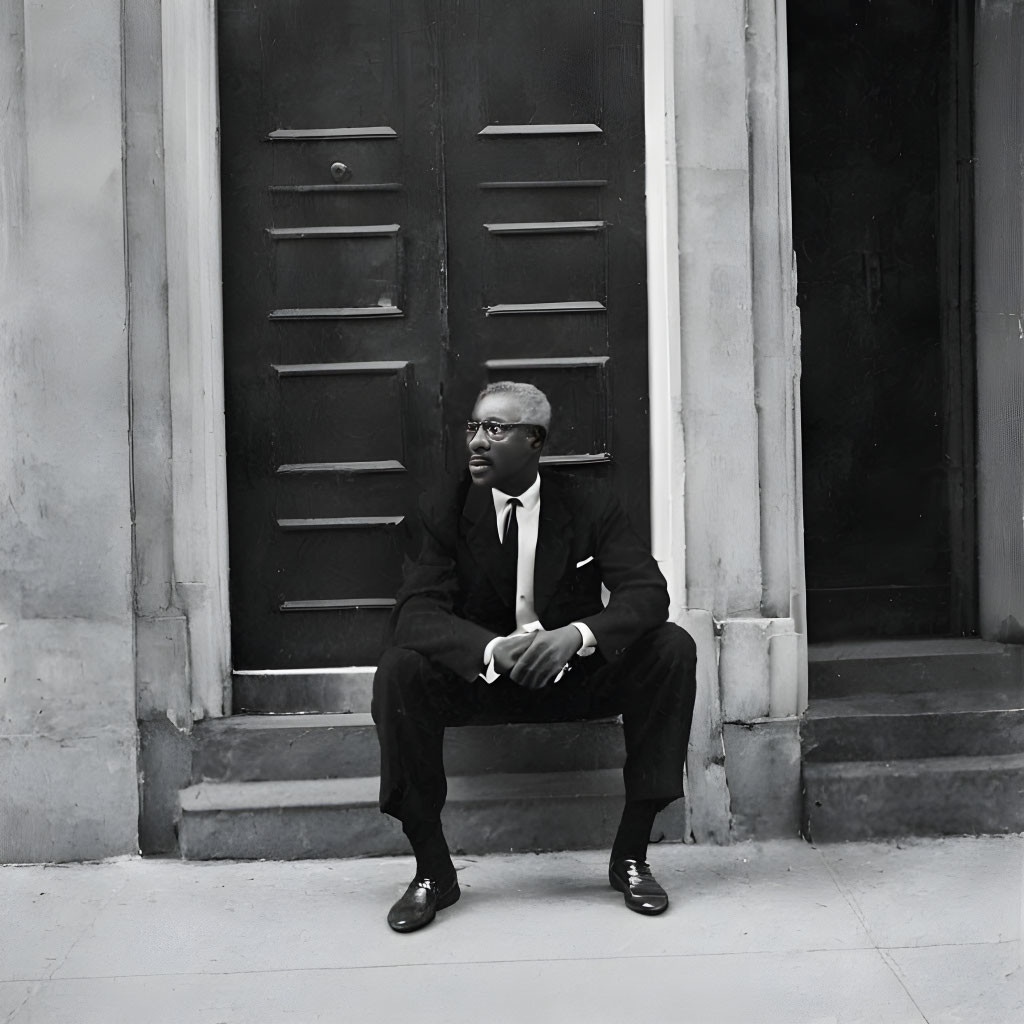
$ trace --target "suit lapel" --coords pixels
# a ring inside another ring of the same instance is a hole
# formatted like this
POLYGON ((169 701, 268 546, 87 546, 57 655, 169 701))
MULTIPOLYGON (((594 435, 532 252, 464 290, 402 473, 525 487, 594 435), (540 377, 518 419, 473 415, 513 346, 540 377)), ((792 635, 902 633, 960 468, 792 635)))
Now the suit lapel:
POLYGON ((473 557, 490 581, 496 593, 505 605, 513 607, 516 582, 508 573, 502 558, 501 544, 498 538, 492 493, 490 489, 470 486, 463 511, 463 516, 466 521, 466 542, 473 557))
POLYGON ((557 480, 545 474, 542 478, 540 516, 534 574, 534 607, 539 618, 543 621, 544 613, 565 571, 567 561, 572 545, 572 516, 559 488, 557 480))

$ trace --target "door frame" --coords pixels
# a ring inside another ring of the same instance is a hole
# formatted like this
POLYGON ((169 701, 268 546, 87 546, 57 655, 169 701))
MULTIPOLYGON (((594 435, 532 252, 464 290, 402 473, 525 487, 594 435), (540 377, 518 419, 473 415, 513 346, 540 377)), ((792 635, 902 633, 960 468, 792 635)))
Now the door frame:
MULTIPOLYGON (((231 712, 230 608, 228 598, 228 515, 225 442, 216 1, 175 2, 161 4, 161 35, 171 418, 174 568, 177 595, 188 617, 188 661, 192 707, 197 716, 220 716, 231 712)), ((674 68, 674 8, 671 0, 643 0, 651 525, 652 550, 668 581, 674 618, 685 608, 684 453, 681 416, 679 251, 674 68)))
POLYGON ((943 415, 949 463, 947 485, 950 514, 951 567, 950 622, 953 634, 976 635, 979 630, 979 589, 977 491, 977 351, 975 309, 974 124, 974 0, 956 0, 951 9, 946 72, 940 102, 943 106, 939 161, 939 232, 940 328, 944 365, 945 389, 943 415))

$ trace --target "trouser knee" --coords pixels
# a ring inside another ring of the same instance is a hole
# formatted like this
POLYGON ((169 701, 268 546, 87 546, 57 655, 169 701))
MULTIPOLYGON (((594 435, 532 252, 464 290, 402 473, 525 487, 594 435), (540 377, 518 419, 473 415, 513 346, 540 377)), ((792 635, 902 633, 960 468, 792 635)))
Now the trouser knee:
POLYGON ((374 675, 371 705, 371 714, 374 721, 378 723, 386 707, 395 704, 404 705, 409 697, 422 683, 429 665, 428 659, 418 653, 402 648, 392 647, 385 650, 381 655, 374 675))
POLYGON ((670 707, 679 709, 670 712, 673 718, 680 714, 686 719, 692 712, 696 697, 696 665, 697 655, 695 642, 687 631, 674 623, 665 622, 647 634, 644 640, 648 658, 647 679, 652 702, 666 712, 670 707))
POLYGON ((691 635, 683 628, 675 623, 665 622, 649 633, 646 638, 651 648, 661 659, 691 663, 695 663, 697 659, 696 645, 691 635))

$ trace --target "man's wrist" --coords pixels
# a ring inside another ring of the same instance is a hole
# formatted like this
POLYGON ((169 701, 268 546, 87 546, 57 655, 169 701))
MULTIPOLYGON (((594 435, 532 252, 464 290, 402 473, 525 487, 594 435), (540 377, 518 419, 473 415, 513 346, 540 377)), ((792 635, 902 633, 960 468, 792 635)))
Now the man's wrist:
POLYGON ((585 657, 593 654, 596 649, 597 643, 593 633, 585 623, 577 621, 573 621, 570 625, 576 628, 580 635, 581 641, 580 647, 576 652, 578 656, 585 657))

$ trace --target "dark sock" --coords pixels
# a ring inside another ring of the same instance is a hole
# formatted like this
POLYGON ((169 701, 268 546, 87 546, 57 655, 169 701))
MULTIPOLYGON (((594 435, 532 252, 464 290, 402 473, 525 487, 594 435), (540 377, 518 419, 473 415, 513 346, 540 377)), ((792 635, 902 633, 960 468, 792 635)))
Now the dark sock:
POLYGON ((403 823, 403 829, 412 846, 416 859, 416 874, 418 878, 428 877, 443 885, 447 885, 457 876, 442 829, 440 821, 423 822, 403 823))
POLYGON ((611 853, 611 860, 630 859, 646 861, 647 848, 656 815, 666 804, 663 800, 635 800, 626 802, 611 853))

